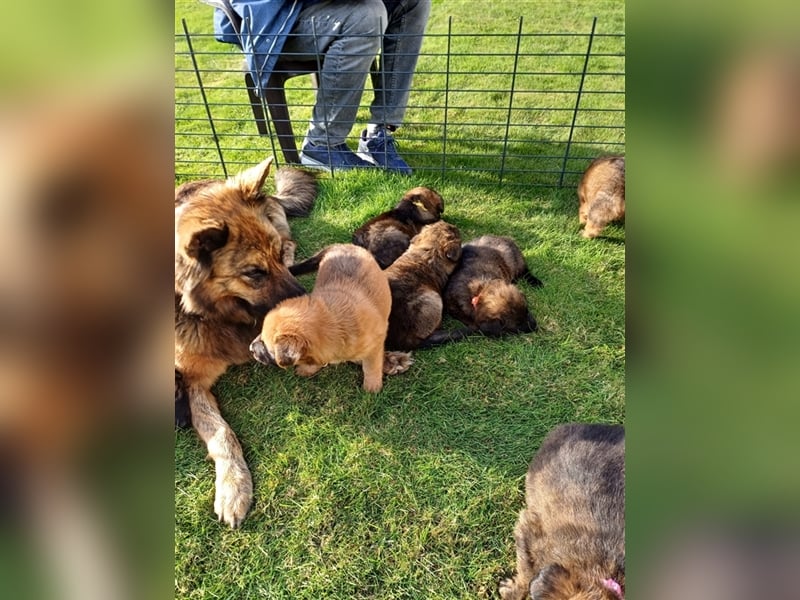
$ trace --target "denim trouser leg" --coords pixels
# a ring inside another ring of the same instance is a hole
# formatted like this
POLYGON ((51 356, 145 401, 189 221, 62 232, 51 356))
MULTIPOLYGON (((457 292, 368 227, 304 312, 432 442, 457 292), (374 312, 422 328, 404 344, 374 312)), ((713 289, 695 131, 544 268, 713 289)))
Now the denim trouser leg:
POLYGON ((371 117, 369 122, 397 127, 401 125, 407 108, 412 81, 421 47, 431 5, 430 0, 383 0, 387 8, 389 21, 384 35, 383 48, 379 71, 373 79, 375 90, 375 96, 370 108, 371 117))
POLYGON ((324 57, 317 96, 306 138, 313 144, 334 146, 343 143, 353 127, 371 63, 380 49, 381 38, 387 22, 386 10, 382 0, 328 0, 310 6, 303 10, 283 49, 284 54, 295 54, 297 58, 310 58, 322 53, 324 57))

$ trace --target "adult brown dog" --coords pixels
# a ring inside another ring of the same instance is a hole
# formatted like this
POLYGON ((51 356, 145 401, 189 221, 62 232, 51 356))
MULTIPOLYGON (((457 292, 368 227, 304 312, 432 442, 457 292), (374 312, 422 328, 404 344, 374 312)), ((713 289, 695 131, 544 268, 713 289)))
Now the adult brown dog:
POLYGON ((461 258, 458 266, 451 276, 443 293, 445 307, 448 313, 470 327, 490 336, 498 336, 504 333, 520 333, 536 331, 538 324, 528 308, 525 296, 513 282, 523 279, 533 286, 541 286, 542 282, 530 273, 520 249, 512 238, 502 236, 484 235, 463 245, 461 258))
POLYGON ((607 224, 625 219, 625 160, 623 156, 605 156, 594 159, 587 168, 579 184, 577 193, 579 200, 579 221, 581 225, 585 225, 582 235, 587 238, 598 237, 607 224))
POLYGON ((392 306, 386 343, 386 348, 394 350, 412 350, 421 346, 441 326, 443 307, 441 294, 461 255, 461 240, 459 230, 453 225, 442 220, 424 227, 411 241, 409 248, 386 270, 392 294, 392 306))
POLYGON ((383 385, 384 344, 391 307, 391 293, 386 275, 369 252, 361 247, 349 244, 334 244, 319 253, 318 275, 311 295, 284 300, 266 315, 261 334, 251 343, 250 350, 255 358, 265 364, 276 364, 282 368, 294 367, 298 375, 310 377, 327 365, 348 361, 361 363, 364 375, 363 388, 369 392, 379 392, 383 385))
POLYGON ((211 387, 230 365, 250 360, 249 344, 259 332, 263 316, 283 299, 304 294, 305 290, 289 272, 286 263, 293 251, 286 215, 307 215, 315 200, 317 188, 314 176, 300 170, 288 170, 276 179, 277 194, 270 196, 261 190, 273 162, 271 158, 229 179, 186 184, 176 189, 175 224, 175 343, 176 403, 183 398, 188 399, 193 425, 215 463, 216 471, 215 511, 219 519, 234 528, 242 522, 252 502, 252 480, 236 435, 222 417, 211 387))
POLYGON ((444 199, 433 189, 426 187, 417 187, 408 191, 394 208, 371 219, 354 232, 352 242, 369 250, 383 269, 389 266, 408 248, 411 239, 420 232, 423 226, 440 220, 444 210, 444 199))
POLYGON ((526 476, 526 508, 521 512, 514 533, 517 555, 517 575, 501 581, 499 590, 503 600, 517 600, 529 597, 535 600, 623 600, 625 587, 624 509, 625 470, 624 465, 624 429, 621 425, 567 424, 557 427, 548 434, 531 463, 526 476))

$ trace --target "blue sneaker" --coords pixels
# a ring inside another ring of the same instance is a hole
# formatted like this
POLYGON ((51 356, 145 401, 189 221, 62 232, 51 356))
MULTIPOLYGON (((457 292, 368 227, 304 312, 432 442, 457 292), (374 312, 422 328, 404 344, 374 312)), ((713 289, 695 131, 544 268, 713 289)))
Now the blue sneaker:
POLYGON ((380 127, 373 135, 368 137, 366 128, 362 131, 358 148, 358 155, 363 158, 384 169, 408 175, 412 174, 412 170, 408 164, 401 158, 397 152, 396 143, 390 132, 385 127, 380 127))
POLYGON ((302 149, 300 156, 301 164, 309 167, 331 171, 331 167, 336 170, 343 170, 357 168, 374 168, 373 164, 364 160, 349 149, 344 142, 336 146, 327 147, 322 145, 315 145, 306 141, 302 149))

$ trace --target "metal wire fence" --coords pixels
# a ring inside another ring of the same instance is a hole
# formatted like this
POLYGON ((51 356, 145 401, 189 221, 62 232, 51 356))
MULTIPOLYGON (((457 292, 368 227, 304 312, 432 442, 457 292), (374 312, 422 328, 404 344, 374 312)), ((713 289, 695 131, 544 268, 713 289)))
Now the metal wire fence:
MULTIPOLYGON (((585 33, 526 33, 521 16, 513 33, 455 32, 451 16, 445 32, 426 32, 403 128, 395 135, 402 155, 416 172, 446 178, 454 174, 478 184, 513 185, 554 188, 574 187, 589 160, 601 154, 625 152, 625 39, 622 33, 599 33, 597 19, 588 23, 585 33)), ((257 163, 271 152, 279 163, 284 161, 272 122, 263 136, 259 134, 245 84, 242 52, 234 45, 218 43, 209 32, 190 32, 184 21, 183 31, 176 34, 176 180, 219 177, 257 163)), ((288 78, 285 88, 294 138, 300 148, 317 94, 311 76, 288 78)), ((354 149, 362 126, 369 120, 369 105, 373 97, 369 77, 348 144, 354 149)))

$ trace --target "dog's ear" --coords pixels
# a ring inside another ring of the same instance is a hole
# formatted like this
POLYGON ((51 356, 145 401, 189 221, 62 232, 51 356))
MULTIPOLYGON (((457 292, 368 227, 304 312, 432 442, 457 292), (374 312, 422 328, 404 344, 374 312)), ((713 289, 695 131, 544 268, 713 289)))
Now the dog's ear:
POLYGON ((216 221, 206 221, 203 228, 193 233, 186 247, 186 251, 187 255, 204 264, 208 264, 211 260, 211 253, 216 250, 224 246, 227 242, 229 234, 229 230, 227 224, 216 221))
POLYGON ((533 315, 528 311, 525 321, 520 325, 519 330, 520 333, 527 333, 534 332, 538 330, 538 326, 536 321, 533 315))
POLYGON ((272 156, 271 156, 257 165, 238 174, 229 179, 229 182, 240 189, 247 200, 253 200, 258 197, 270 171, 273 160, 272 156))
POLYGON ((462 252, 462 248, 461 243, 457 241, 454 241, 447 244, 445 248, 445 255, 450 261, 454 262, 458 262, 461 256, 462 252))
POLYGON ((305 339, 295 335, 282 334, 275 338, 274 349, 274 358, 277 365, 283 368, 296 364, 305 355, 307 347, 307 343, 305 339))
POLYGON ((574 589, 574 583, 571 579, 570 572, 559 564, 550 564, 539 572, 538 576, 531 581, 529 592, 532 600, 547 600, 553 598, 570 598, 578 591, 574 589))

